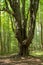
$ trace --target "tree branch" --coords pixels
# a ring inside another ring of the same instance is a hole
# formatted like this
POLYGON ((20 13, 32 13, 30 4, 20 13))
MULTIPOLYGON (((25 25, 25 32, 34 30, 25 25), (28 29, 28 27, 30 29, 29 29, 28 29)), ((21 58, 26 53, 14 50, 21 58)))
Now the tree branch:
POLYGON ((11 24, 13 32, 15 32, 14 25, 14 21, 13 23, 14 19, 13 21, 11 16, 10 15, 11 23, 11 24))
POLYGON ((28 9, 26 21, 28 20, 28 17, 30 9, 29 7, 28 9))
POLYGON ((36 24, 36 15, 38 10, 38 6, 39 6, 39 0, 30 0, 30 27, 29 27, 29 31, 28 31, 28 38, 26 40, 23 41, 23 44, 29 46, 33 39, 34 36, 34 31, 35 31, 35 24, 36 24), (25 44, 24 43, 25 43, 25 44))
POLYGON ((9 9, 8 5, 7 0, 5 0, 6 8, 9 9))
POLYGON ((0 9, 0 11, 4 11, 14 16, 14 12, 12 12, 6 8, 2 8, 4 9, 0 9))

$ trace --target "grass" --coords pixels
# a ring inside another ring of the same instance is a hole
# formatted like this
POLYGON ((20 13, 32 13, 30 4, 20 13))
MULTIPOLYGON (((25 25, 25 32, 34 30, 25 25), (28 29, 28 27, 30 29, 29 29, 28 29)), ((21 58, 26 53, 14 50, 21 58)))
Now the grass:
POLYGON ((43 51, 33 51, 29 54, 35 57, 39 57, 39 58, 43 59, 43 51))

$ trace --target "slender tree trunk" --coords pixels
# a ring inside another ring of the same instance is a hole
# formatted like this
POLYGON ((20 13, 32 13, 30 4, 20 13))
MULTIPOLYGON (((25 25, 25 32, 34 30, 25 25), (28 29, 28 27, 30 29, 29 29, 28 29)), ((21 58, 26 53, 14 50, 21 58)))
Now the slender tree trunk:
POLYGON ((43 51, 43 24, 41 22, 41 47, 43 51))
POLYGON ((1 31, 3 31, 1 19, 1 11, 0 13, 0 38, 1 50, 1 56, 4 52, 4 48, 3 41, 3 32, 1 31))

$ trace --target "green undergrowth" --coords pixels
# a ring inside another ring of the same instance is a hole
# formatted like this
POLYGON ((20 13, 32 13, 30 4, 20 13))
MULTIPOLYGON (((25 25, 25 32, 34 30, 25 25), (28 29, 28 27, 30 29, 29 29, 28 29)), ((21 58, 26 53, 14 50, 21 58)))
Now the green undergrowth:
POLYGON ((43 59, 43 51, 34 51, 30 52, 30 55, 35 57, 39 57, 39 58, 43 59))

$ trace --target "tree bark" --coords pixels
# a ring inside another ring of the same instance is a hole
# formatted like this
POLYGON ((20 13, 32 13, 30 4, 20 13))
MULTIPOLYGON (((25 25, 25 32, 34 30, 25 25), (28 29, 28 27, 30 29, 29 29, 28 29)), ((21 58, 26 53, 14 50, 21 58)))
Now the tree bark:
POLYGON ((28 56, 29 55, 29 51, 27 46, 25 45, 20 45, 19 47, 20 51, 19 49, 19 55, 22 56, 28 56))

